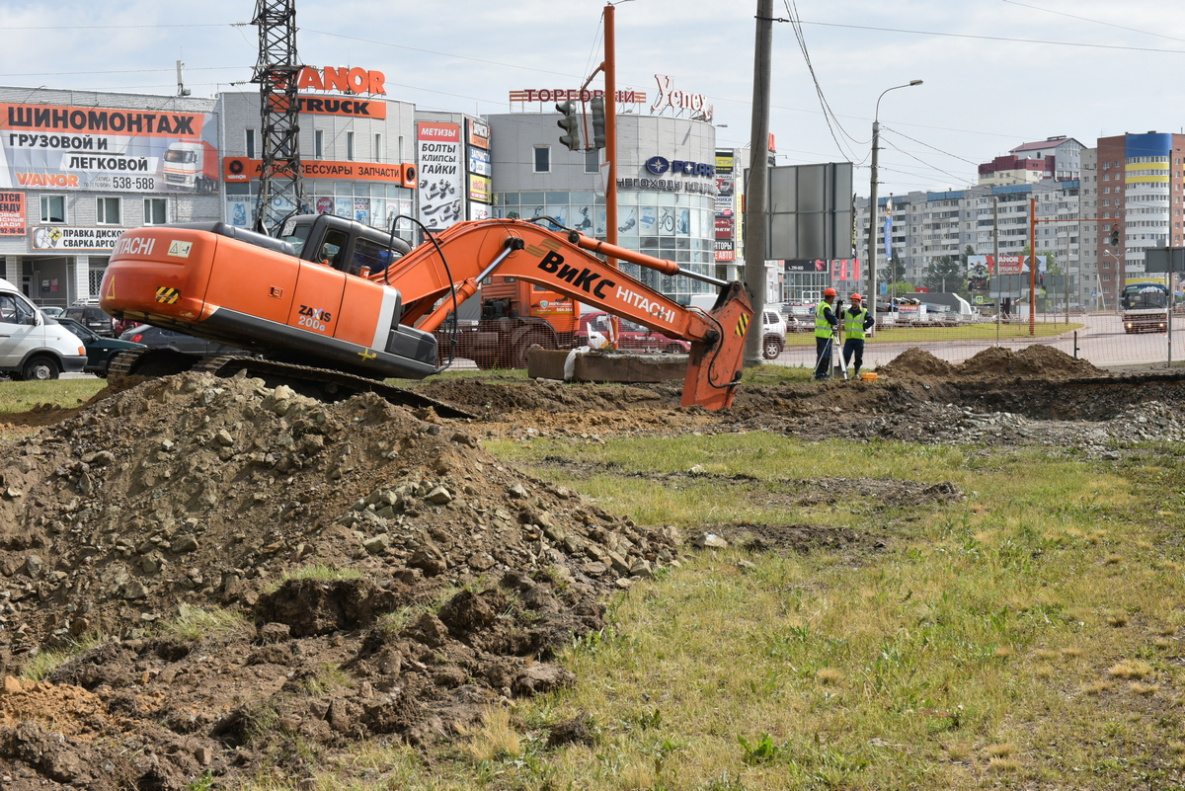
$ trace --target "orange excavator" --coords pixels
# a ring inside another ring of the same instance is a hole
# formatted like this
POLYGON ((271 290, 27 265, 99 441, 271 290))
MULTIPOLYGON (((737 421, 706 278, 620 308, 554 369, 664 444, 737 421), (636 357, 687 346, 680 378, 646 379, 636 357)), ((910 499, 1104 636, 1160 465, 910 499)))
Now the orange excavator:
MULTIPOLYGON (((523 279, 692 344, 681 404, 715 410, 731 406, 741 374, 745 334, 754 313, 745 286, 685 270, 672 262, 607 244, 575 232, 553 232, 528 221, 491 219, 458 223, 413 249, 390 233, 344 218, 323 214, 292 216, 275 238, 219 222, 144 227, 128 230, 117 241, 102 283, 100 307, 113 316, 136 320, 241 348, 252 353, 202 364, 222 376, 244 370, 253 375, 317 384, 324 391, 379 390, 381 378, 419 378, 438 373, 438 337, 450 338, 446 318, 492 274, 523 279), (600 258, 605 255, 670 275, 686 275, 721 287, 720 296, 710 311, 684 307, 600 258)), ((170 374, 193 364, 165 351, 141 350, 115 360, 111 377, 170 374)))

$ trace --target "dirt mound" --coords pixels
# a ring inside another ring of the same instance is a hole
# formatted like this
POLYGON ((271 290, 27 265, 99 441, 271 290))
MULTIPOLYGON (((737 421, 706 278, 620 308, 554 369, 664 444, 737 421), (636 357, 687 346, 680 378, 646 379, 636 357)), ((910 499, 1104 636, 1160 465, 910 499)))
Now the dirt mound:
POLYGON ((991 347, 981 351, 955 368, 955 375, 973 377, 1004 377, 1015 376, 1051 379, 1084 378, 1104 375, 1103 371, 1085 360, 1076 360, 1058 349, 1042 344, 1035 344, 1024 347, 1019 353, 1003 347, 991 347))
POLYGON ((96 636, 98 646, 56 668, 31 694, 87 698, 50 720, 13 720, 0 697, 0 772, 6 789, 44 788, 46 781, 100 790, 122 788, 179 789, 204 771, 228 778, 251 776, 263 765, 298 771, 301 742, 328 752, 382 734, 413 742, 448 732, 498 696, 532 695, 574 682, 549 661, 556 647, 603 625, 601 597, 675 558, 674 537, 642 529, 585 502, 571 491, 532 479, 482 450, 471 426, 396 407, 369 394, 330 406, 251 379, 188 374, 150 382, 97 400, 59 425, 0 448, 0 673, 17 674, 44 651, 96 636), (121 744, 121 761, 99 761, 98 743, 121 744))
POLYGON ((929 352, 918 348, 909 348, 884 366, 878 366, 878 371, 895 376, 905 375, 919 377, 949 376, 953 369, 949 363, 936 357, 929 352))

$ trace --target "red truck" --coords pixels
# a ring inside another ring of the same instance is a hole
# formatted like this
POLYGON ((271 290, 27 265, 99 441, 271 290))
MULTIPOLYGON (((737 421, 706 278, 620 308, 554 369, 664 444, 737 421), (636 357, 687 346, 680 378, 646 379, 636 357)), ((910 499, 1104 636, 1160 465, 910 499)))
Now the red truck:
MULTIPOLYGON (((500 368, 526 368, 529 347, 536 344, 550 350, 572 348, 579 319, 576 304, 571 297, 543 286, 510 276, 492 275, 482 282, 480 292, 460 308, 456 337, 457 347, 451 350, 452 356, 472 359, 481 369, 500 368)), ((435 333, 440 342, 440 359, 447 360, 450 354, 451 322, 447 322, 435 333)))

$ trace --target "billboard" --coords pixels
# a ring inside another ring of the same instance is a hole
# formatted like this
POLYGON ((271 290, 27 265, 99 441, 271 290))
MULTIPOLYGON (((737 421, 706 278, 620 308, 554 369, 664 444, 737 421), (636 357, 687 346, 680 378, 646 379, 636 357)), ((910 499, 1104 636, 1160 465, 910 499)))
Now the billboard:
POLYGON ((471 201, 482 203, 492 203, 491 184, 491 180, 486 177, 474 174, 469 174, 469 197, 471 201))
POLYGON ((151 192, 213 192, 220 175, 215 151, 217 125, 213 114, 155 110, 0 103, 0 189, 24 188, 58 190, 144 193, 151 192))
POLYGON ((416 124, 419 156, 420 219, 431 231, 442 230, 464 219, 464 190, 468 185, 462 183, 461 138, 461 125, 452 123, 420 122, 416 124))
POLYGON ((852 163, 828 163, 823 164, 775 167, 769 169, 769 208, 767 216, 768 246, 766 259, 839 258, 852 255, 854 239, 854 212, 852 206, 852 163))
POLYGON ((32 249, 40 251, 113 251, 116 241, 126 229, 119 227, 82 227, 53 225, 34 227, 32 237, 32 249))
POLYGON ((27 234, 25 192, 0 192, 0 236, 22 236, 27 234))
POLYGON ((723 263, 736 261, 737 222, 739 218, 736 212, 735 173, 735 158, 730 152, 715 152, 715 180, 716 184, 714 234, 716 241, 715 261, 723 263), (724 241, 729 243, 725 246, 721 246, 724 241))

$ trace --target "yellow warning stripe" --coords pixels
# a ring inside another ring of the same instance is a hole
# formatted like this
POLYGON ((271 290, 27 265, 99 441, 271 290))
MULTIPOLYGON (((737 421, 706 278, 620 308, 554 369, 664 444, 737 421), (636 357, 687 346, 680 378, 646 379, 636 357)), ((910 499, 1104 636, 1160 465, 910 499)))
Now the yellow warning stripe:
POLYGON ((159 303, 170 304, 175 304, 180 299, 180 293, 177 289, 169 287, 159 287, 156 291, 155 301, 159 303))
POLYGON ((749 321, 749 316, 745 315, 741 315, 738 320, 735 330, 735 334, 739 337, 743 337, 746 333, 749 321))

